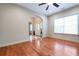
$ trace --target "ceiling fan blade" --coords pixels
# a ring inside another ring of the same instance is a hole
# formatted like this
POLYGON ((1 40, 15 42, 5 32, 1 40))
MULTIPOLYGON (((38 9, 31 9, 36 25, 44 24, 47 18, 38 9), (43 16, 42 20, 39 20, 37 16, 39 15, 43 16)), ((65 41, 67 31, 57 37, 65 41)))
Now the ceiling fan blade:
POLYGON ((39 4, 40 5, 38 6, 43 5, 47 3, 43 3, 39 4))
POLYGON ((54 3, 52 4, 56 7, 58 7, 60 6, 56 3, 54 3))
POLYGON ((47 11, 49 7, 49 4, 46 8, 47 11))

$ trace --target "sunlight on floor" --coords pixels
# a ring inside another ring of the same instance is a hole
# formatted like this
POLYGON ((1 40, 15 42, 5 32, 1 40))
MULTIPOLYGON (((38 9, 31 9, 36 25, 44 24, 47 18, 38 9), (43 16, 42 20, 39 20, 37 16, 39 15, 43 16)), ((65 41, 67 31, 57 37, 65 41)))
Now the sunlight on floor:
POLYGON ((62 55, 60 56, 64 55, 68 56, 66 55, 71 56, 76 56, 77 54, 77 49, 75 47, 71 46, 64 45, 59 43, 55 43, 54 45, 54 49, 55 53, 54 51, 55 55, 59 55, 57 56, 62 55))

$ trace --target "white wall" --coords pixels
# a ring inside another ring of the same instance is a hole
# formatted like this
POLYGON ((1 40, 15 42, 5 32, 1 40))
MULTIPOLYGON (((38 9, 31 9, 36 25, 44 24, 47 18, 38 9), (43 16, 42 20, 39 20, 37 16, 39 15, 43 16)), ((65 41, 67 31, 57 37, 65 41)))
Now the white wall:
MULTIPOLYGON (((76 6, 76 7, 69 9, 59 13, 52 15, 48 17, 48 33, 49 37, 52 37, 66 40, 77 42, 79 42, 79 36, 68 35, 56 34, 54 32, 54 24, 53 24, 55 19, 59 18, 70 15, 75 14, 79 14, 79 6, 76 6)), ((72 28, 72 30, 73 30, 73 29, 72 28)))
MULTIPOLYGON (((28 25, 30 24, 28 24, 31 19, 30 17, 36 15, 41 16, 43 20, 43 21, 47 21, 46 16, 42 15, 42 16, 39 14, 34 13, 36 12, 32 12, 27 9, 23 8, 22 7, 15 4, 0 4, 0 48, 2 46, 6 46, 7 45, 16 43, 25 41, 29 40, 28 35, 29 37, 29 29, 28 25)), ((47 22, 44 22, 43 25, 44 29, 43 30, 43 34, 44 32, 43 36, 47 36, 46 35, 47 32, 44 31, 47 31, 47 27, 45 27, 47 24, 47 22)))
POLYGON ((45 16, 41 15, 41 17, 43 20, 43 37, 47 37, 48 35, 48 18, 45 16))

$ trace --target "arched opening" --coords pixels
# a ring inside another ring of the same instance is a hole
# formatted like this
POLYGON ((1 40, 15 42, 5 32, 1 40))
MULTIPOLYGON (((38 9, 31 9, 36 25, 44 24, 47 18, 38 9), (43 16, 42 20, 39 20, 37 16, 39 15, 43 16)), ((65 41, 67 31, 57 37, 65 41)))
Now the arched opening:
POLYGON ((38 16, 33 16, 32 15, 31 20, 29 23, 29 35, 33 36, 37 36, 42 37, 43 33, 43 20, 38 16))

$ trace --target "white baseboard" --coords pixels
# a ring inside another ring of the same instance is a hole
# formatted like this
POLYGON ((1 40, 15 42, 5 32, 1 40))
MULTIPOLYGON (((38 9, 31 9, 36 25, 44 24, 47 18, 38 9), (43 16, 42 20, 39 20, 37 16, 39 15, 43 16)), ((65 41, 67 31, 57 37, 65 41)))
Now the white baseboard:
POLYGON ((76 39, 72 40, 63 38, 59 38, 53 37, 47 36, 51 38, 56 38, 57 39, 69 41, 77 43, 79 43, 79 41, 74 40, 76 39))
MULTIPOLYGON (((22 41, 13 42, 1 45, 0 46, 1 47, 10 46, 11 45, 18 44, 24 42, 31 41, 29 40, 20 40, 22 41)), ((74 41, 65 39, 53 37, 49 37, 51 38, 54 38, 64 40, 74 42, 79 43, 79 41, 74 41)), ((50 36, 46 36, 48 37, 50 36)), ((44 36, 43 38, 45 38, 44 36)))
POLYGON ((30 40, 25 40, 21 41, 13 42, 1 45, 0 46, 0 47, 4 47, 12 45, 17 44, 28 41, 30 40))

